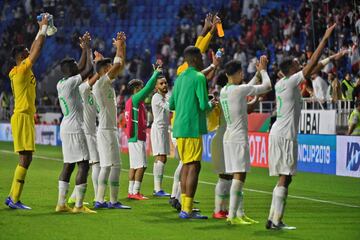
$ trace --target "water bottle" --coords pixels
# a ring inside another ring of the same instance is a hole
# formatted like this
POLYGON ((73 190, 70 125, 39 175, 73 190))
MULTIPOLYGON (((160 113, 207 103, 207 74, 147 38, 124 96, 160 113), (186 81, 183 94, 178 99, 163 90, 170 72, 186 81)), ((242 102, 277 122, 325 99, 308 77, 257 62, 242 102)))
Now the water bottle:
POLYGON ((221 58, 223 54, 223 49, 219 48, 216 53, 216 55, 215 53, 216 58, 221 58))
MULTIPOLYGON (((50 36, 54 35, 57 31, 57 29, 54 25, 53 19, 53 15, 50 15, 49 13, 48 18, 48 26, 46 34, 49 36, 50 36)), ((41 13, 41 14, 37 16, 37 21, 41 21, 43 17, 44 15, 45 17, 45 13, 41 13)))

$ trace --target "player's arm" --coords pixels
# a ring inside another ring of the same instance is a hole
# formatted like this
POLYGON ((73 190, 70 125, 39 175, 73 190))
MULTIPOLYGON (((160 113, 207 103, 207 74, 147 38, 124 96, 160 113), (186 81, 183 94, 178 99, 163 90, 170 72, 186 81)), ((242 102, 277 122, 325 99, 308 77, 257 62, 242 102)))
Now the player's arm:
POLYGON ((110 69, 107 74, 108 74, 108 77, 112 80, 116 78, 123 67, 125 63, 125 46, 126 36, 124 32, 118 32, 117 35, 116 39, 113 39, 113 44, 116 48, 116 53, 112 67, 110 69))
POLYGON ((247 95, 260 95, 268 92, 271 90, 272 86, 270 78, 266 72, 267 66, 268 61, 266 56, 265 55, 260 57, 260 61, 259 62, 256 66, 258 72, 260 72, 262 83, 259 85, 253 85, 255 86, 249 85, 245 85, 248 86, 250 91, 249 92, 247 95))
POLYGON ((305 79, 309 78, 311 75, 311 74, 316 66, 322 53, 322 51, 326 45, 326 44, 334 29, 336 25, 337 24, 334 24, 328 28, 327 29, 322 39, 317 48, 313 54, 310 59, 310 62, 303 68, 302 72, 305 79))
POLYGON ((32 44, 30 51, 29 58, 32 64, 35 63, 39 56, 40 56, 41 50, 45 41, 47 28, 48 26, 48 14, 45 14, 40 22, 38 22, 39 26, 39 31, 35 39, 32 44))
POLYGON ((212 50, 210 50, 211 52, 210 51, 212 58, 212 64, 208 67, 202 70, 201 72, 205 75, 208 80, 212 79, 212 78, 214 75, 216 69, 219 65, 221 60, 221 58, 217 58, 212 50))
POLYGON ((88 50, 90 48, 90 44, 91 38, 89 32, 87 32, 81 37, 79 37, 79 45, 82 50, 81 56, 78 62, 78 68, 80 72, 84 70, 86 66, 86 62, 87 58, 88 50))
POLYGON ((213 101, 209 102, 208 99, 208 94, 206 82, 206 78, 203 76, 198 76, 198 79, 196 87, 196 95, 198 99, 200 109, 203 111, 211 110, 214 105, 214 103, 213 101))
POLYGON ((198 47, 202 53, 206 52, 211 41, 215 33, 216 29, 216 24, 221 22, 220 18, 218 16, 214 16, 213 19, 210 31, 199 41, 197 41, 197 43, 196 47, 198 47))
POLYGON ((320 72, 329 62, 334 60, 336 61, 340 59, 344 56, 345 56, 348 51, 343 49, 337 53, 332 55, 327 58, 323 59, 324 60, 319 61, 315 68, 313 70, 311 74, 314 74, 320 72))
POLYGON ((93 71, 93 63, 92 52, 90 48, 90 44, 91 38, 89 34, 87 37, 88 38, 85 43, 85 49, 86 53, 85 56, 85 67, 80 73, 82 80, 83 80, 89 77, 93 71))
POLYGON ((158 67, 154 72, 150 79, 142 89, 137 93, 132 96, 133 102, 140 102, 144 100, 154 89, 159 75, 161 74, 162 70, 162 66, 158 66, 158 67))

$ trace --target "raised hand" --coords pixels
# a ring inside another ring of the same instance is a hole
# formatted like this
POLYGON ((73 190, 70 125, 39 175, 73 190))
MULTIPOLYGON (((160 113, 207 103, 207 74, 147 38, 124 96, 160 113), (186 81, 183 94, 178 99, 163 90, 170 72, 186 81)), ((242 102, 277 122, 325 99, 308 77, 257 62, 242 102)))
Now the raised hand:
POLYGON ((95 55, 94 62, 96 62, 103 59, 104 58, 102 54, 100 52, 96 51, 94 51, 94 57, 95 55))
POLYGON ((340 59, 346 55, 347 53, 348 55, 348 49, 344 48, 341 50, 333 56, 336 61, 340 59))
POLYGON ((331 35, 336 26, 336 23, 332 25, 333 26, 328 27, 323 37, 323 39, 326 39, 327 40, 331 35))
POLYGON ((211 50, 213 49, 209 50, 212 58, 212 64, 214 64, 216 68, 217 67, 218 67, 220 63, 222 58, 220 57, 221 58, 216 57, 216 56, 213 50, 211 50))
POLYGON ((257 71, 265 70, 266 72, 267 68, 268 60, 266 56, 264 55, 263 55, 259 58, 261 59, 257 62, 256 67, 257 71))
POLYGON ((205 18, 204 23, 204 29, 208 29, 207 30, 212 28, 213 22, 212 24, 213 15, 210 13, 208 13, 205 18))
POLYGON ((47 25, 48 25, 48 23, 49 13, 45 13, 42 17, 41 21, 38 21, 39 27, 41 30, 42 26, 47 25))
POLYGON ((216 28, 216 24, 221 23, 221 19, 216 15, 214 15, 212 21, 212 25, 211 32, 215 32, 216 28))
POLYGON ((79 44, 82 49, 90 48, 91 36, 89 32, 85 32, 85 34, 81 37, 79 37, 79 41, 81 43, 79 44))
POLYGON ((154 64, 153 65, 153 69, 158 71, 158 72, 162 73, 163 69, 163 61, 161 59, 157 59, 156 63, 154 64))

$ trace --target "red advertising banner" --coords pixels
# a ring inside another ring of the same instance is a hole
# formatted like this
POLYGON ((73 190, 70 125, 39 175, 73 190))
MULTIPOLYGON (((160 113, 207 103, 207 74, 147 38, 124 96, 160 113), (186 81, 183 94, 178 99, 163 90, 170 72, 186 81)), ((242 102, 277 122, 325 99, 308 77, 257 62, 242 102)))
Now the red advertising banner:
POLYGON ((248 137, 249 137, 250 157, 251 162, 251 166, 268 168, 268 146, 269 134, 267 133, 253 132, 249 132, 248 137))

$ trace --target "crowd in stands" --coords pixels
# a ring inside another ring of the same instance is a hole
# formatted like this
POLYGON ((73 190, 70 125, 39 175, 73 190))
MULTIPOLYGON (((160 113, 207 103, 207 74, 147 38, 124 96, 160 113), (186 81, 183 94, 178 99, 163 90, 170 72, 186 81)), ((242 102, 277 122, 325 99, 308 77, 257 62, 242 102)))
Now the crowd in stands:
MULTIPOLYGON (((217 11, 225 30, 225 38, 214 37, 209 47, 215 51, 220 47, 225 49, 223 64, 232 59, 241 61, 244 72, 248 80, 255 72, 256 59, 263 54, 267 54, 270 61, 269 73, 273 84, 280 78, 278 65, 284 57, 291 56, 304 63, 309 59, 314 49, 327 26, 337 22, 336 30, 330 40, 324 56, 334 53, 343 48, 349 49, 349 54, 337 61, 330 63, 320 74, 312 76, 313 84, 300 86, 303 98, 315 98, 321 101, 351 100, 360 98, 360 86, 359 71, 360 59, 359 55, 360 15, 359 5, 355 5, 357 1, 334 0, 328 1, 290 1, 298 4, 283 3, 288 1, 268 1, 282 4, 273 8, 265 8, 267 1, 255 1, 227 0, 217 11), (256 4, 266 4, 261 6, 256 4)), ((70 37, 73 52, 78 52, 77 40, 79 35, 79 26, 85 26, 90 27, 97 23, 91 22, 91 9, 87 8, 83 0, 76 1, 64 0, 34 0, 14 1, 4 0, 0 14, 1 22, 5 23, 0 28, 0 65, 2 66, 0 74, 0 92, 5 92, 9 103, 5 106, 11 109, 11 91, 7 73, 11 65, 9 58, 9 53, 12 45, 22 43, 29 47, 36 34, 37 27, 36 14, 45 11, 53 13, 58 31, 54 38, 59 48, 67 46, 70 37), (8 18, 10 11, 13 16, 10 24, 8 18), (70 33, 68 26, 74 26, 70 33)), ((185 47, 194 44, 197 36, 201 30, 205 13, 214 10, 205 5, 200 7, 193 4, 184 4, 174 15, 178 23, 172 30, 162 36, 158 42, 154 52, 144 48, 141 56, 135 55, 128 59, 124 73, 116 83, 119 109, 121 109, 129 94, 125 86, 128 81, 134 78, 139 78, 145 81, 150 77, 154 56, 163 60, 165 66, 167 78, 171 86, 176 78, 176 69, 183 62, 182 53, 185 47)), ((128 9, 137 7, 132 5, 131 1, 121 0, 100 0, 100 10, 110 19, 114 16, 123 20, 128 18, 128 9)), ((43 106, 58 106, 56 94, 39 89, 37 104, 43 106)), ((108 51, 109 45, 97 35, 93 40, 94 44, 93 48, 101 52, 108 51)), ((46 77, 47 69, 34 69, 39 82, 46 77)), ((209 86, 211 92, 216 91, 216 81, 221 70, 221 66, 209 86)), ((273 91, 267 95, 265 100, 273 101, 275 96, 273 91)), ((210 56, 205 54, 204 59, 206 65, 210 63, 210 56)))

